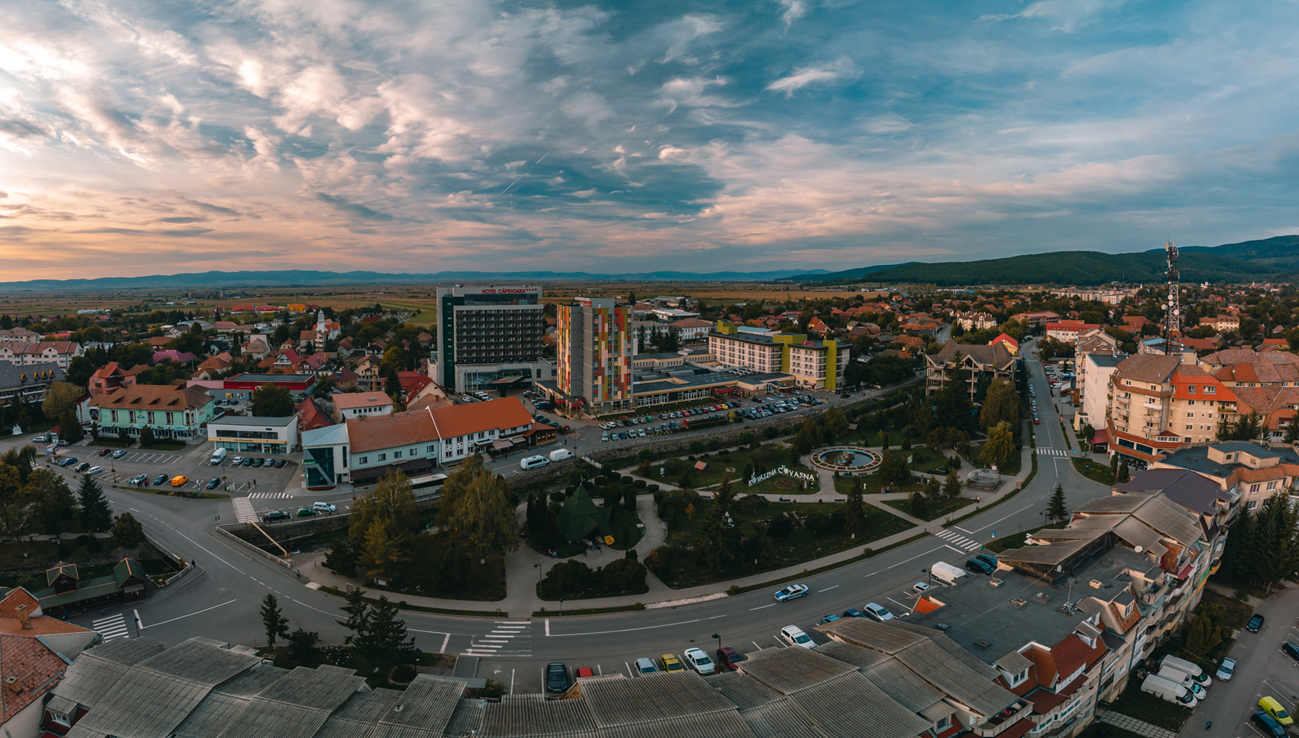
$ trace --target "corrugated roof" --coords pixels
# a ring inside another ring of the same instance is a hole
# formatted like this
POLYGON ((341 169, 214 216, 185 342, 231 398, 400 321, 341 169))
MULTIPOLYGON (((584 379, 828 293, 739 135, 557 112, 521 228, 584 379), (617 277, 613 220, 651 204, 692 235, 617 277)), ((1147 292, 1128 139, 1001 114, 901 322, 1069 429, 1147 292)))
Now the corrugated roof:
POLYGON ((1189 511, 1161 495, 1153 498, 1134 512, 1133 516, 1160 533, 1177 541, 1187 547, 1203 537, 1203 531, 1189 511))
POLYGON ((914 738, 933 726, 895 700, 860 673, 852 672, 790 696, 813 720, 823 733, 834 738, 859 738, 864 735, 873 738, 914 738))
POLYGON ((1016 650, 1008 653, 996 661, 996 665, 1000 667, 1008 673, 1015 674, 1032 666, 1032 662, 1020 652, 1016 650))
POLYGON ((1140 507, 1153 495, 1142 493, 1110 495, 1096 498, 1084 503, 1076 508, 1076 512, 1087 514, 1108 514, 1131 513, 1140 507))
MULTIPOLYGON (((443 734, 449 738, 469 738, 483 735, 480 729, 484 712, 487 704, 486 700, 472 699, 461 699, 458 704, 443 734)), ((341 735, 337 738, 347 738, 341 735)), ((318 734, 316 738, 323 738, 318 734)))
POLYGON ((184 720, 175 732, 175 738, 214 738, 220 734, 228 722, 242 712, 251 700, 251 696, 261 691, 272 682, 288 674, 289 670, 266 664, 261 664, 238 675, 229 681, 212 690, 207 696, 184 720))
MULTIPOLYGON (((484 707, 479 735, 485 738, 523 738, 531 736, 545 736, 581 738, 596 738, 598 734, 594 718, 586 701, 580 699, 546 700, 542 694, 505 695, 499 704, 488 704, 484 707)), ((583 680, 584 689, 588 680, 583 680)))
POLYGON ((741 711, 740 715, 756 738, 827 738, 827 734, 818 727, 801 707, 787 698, 752 709, 741 711))
POLYGON ((392 709, 401 699, 402 695, 400 691, 380 688, 370 692, 355 692, 336 710, 328 718, 313 738, 370 738, 380 719, 392 709))
POLYGON ((243 738, 250 735, 266 735, 281 738, 312 738, 332 712, 365 683, 364 678, 357 676, 350 670, 327 665, 314 669, 299 667, 277 680, 253 697, 246 709, 235 719, 231 721, 220 735, 224 738, 243 738))
POLYGON ((736 705, 741 710, 749 709, 781 699, 783 695, 754 678, 739 672, 725 671, 704 678, 707 683, 736 705))
POLYGON ((147 638, 114 640, 83 652, 68 669, 64 678, 55 689, 55 694, 72 700, 86 707, 98 704, 103 697, 133 665, 161 652, 164 647, 161 643, 147 638))
POLYGON ((671 673, 659 672, 632 679, 610 676, 582 679, 580 686, 581 694, 589 706, 597 726, 604 728, 657 720, 698 716, 735 710, 735 705, 709 687, 695 671, 671 673))
POLYGON ((847 642, 887 654, 893 654, 911 645, 928 640, 927 636, 911 632, 903 628, 890 626, 865 618, 844 618, 832 623, 817 625, 816 630, 832 635, 836 635, 847 642))
POLYGON ((746 660, 737 665, 741 672, 784 694, 789 694, 818 685, 842 675, 857 670, 854 666, 804 648, 786 648, 782 649, 765 649, 749 654, 746 660))
POLYGON ((955 659, 947 651, 927 639, 902 650, 896 655, 906 666, 936 688, 981 715, 987 716, 999 711, 1014 703, 1015 696, 968 666, 962 661, 955 659))
POLYGON ((839 641, 830 641, 817 647, 817 652, 843 662, 854 665, 859 668, 866 668, 890 659, 888 655, 875 651, 839 641))
POLYGON ((1147 551, 1160 558, 1168 549, 1161 543, 1161 536, 1142 522, 1132 517, 1127 517, 1114 528, 1115 534, 1134 547, 1140 546, 1143 551, 1147 551))
POLYGON ((944 698, 941 693, 896 659, 890 659, 861 671, 864 676, 892 698, 913 712, 919 713, 944 698))
POLYGON ((427 674, 419 674, 403 693, 400 702, 382 717, 377 728, 371 735, 375 738, 440 738, 458 703, 465 690, 466 680, 440 677, 427 674))

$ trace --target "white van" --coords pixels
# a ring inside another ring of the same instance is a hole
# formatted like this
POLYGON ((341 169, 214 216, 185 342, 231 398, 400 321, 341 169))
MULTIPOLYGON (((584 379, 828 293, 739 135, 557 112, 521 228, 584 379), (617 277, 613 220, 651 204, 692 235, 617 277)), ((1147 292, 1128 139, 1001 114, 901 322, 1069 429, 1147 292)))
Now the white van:
POLYGON ((1160 676, 1150 675, 1142 682, 1141 691, 1155 696, 1166 701, 1188 707, 1194 707, 1198 701, 1193 693, 1176 683, 1160 676))
POLYGON ((542 467, 548 464, 550 462, 543 456, 537 455, 522 459, 520 463, 520 468, 524 470, 529 470, 542 467))
POLYGON ((1178 669, 1170 664, 1165 663, 1160 669, 1158 673, 1159 677, 1166 679, 1179 685, 1193 693, 1197 700, 1203 700, 1206 696, 1206 690, 1188 674, 1178 669))
POLYGON ((216 466, 224 462, 228 454, 227 449, 223 448, 218 448, 213 454, 210 460, 210 464, 216 466))
POLYGON ((557 462, 571 458, 574 456, 573 452, 567 448, 555 449, 549 453, 549 460, 552 462, 557 462))
POLYGON ((1202 668, 1192 662, 1170 655, 1166 655, 1161 662, 1161 668, 1173 668, 1188 675, 1198 684, 1206 688, 1212 685, 1212 678, 1207 675, 1202 668))

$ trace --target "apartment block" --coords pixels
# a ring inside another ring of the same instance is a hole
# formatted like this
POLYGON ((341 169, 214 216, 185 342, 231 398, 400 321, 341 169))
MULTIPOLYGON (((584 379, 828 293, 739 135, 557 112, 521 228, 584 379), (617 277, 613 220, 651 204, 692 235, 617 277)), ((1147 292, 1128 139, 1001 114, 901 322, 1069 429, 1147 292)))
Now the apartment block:
POLYGON ((437 357, 431 367, 433 379, 444 388, 460 393, 516 383, 525 385, 534 380, 550 378, 550 363, 542 361, 545 326, 540 287, 520 286, 456 286, 437 289, 438 318, 436 324, 437 357))
POLYGON ((994 379, 999 378, 1015 381, 1020 359, 1009 350, 1005 342, 994 339, 993 345, 976 345, 960 344, 955 341, 948 341, 936 355, 926 355, 926 393, 930 394, 943 388, 952 377, 959 377, 966 383, 971 399, 975 400, 983 389, 994 379))
POLYGON ((596 415, 624 412, 634 409, 632 363, 636 350, 631 328, 632 320, 631 307, 618 305, 614 298, 578 297, 573 305, 559 306, 557 328, 557 375, 554 386, 537 385, 553 396, 556 403, 573 411, 596 415))
POLYGON ((1232 390, 1199 366, 1185 363, 1180 355, 1139 354, 1123 361, 1110 377, 1109 433, 1110 450, 1128 456, 1141 468, 1153 462, 1159 454, 1175 450, 1185 445, 1215 442, 1221 412, 1235 414, 1237 398, 1232 390))
POLYGON ((810 339, 804 334, 745 331, 729 321, 719 321, 715 329, 708 335, 710 351, 720 366, 745 369, 762 374, 784 373, 794 376, 798 386, 808 389, 824 389, 832 391, 840 387, 849 359, 849 344, 833 339, 810 339))

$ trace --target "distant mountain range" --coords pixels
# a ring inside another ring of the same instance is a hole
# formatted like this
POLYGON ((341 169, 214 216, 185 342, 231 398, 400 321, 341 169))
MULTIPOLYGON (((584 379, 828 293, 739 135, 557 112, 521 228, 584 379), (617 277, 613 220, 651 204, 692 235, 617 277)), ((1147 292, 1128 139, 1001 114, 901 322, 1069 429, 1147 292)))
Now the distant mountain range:
MULTIPOLYGON (((1090 251, 1065 251, 977 261, 907 264, 859 268, 816 275, 793 275, 776 279, 781 282, 840 284, 863 282, 887 284, 913 283, 943 286, 1048 284, 1061 285, 1098 285, 1113 282, 1145 283, 1165 281, 1166 275, 1165 250, 1160 248, 1143 252, 1115 254, 1090 251)), ((1211 247, 1199 246, 1180 247, 1179 263, 1181 281, 1188 283, 1207 282, 1285 281, 1299 276, 1299 234, 1211 247)))
POLYGON ((755 272, 736 272, 732 271, 705 273, 662 271, 642 273, 596 274, 591 273, 539 271, 529 272, 442 272, 419 274, 400 274, 366 271, 337 272, 300 270, 283 270, 187 273, 183 274, 60 280, 38 280, 0 283, 0 292, 97 291, 155 289, 258 287, 304 287, 370 285, 477 283, 530 283, 569 281, 592 282, 683 282, 702 281, 725 282, 766 282, 787 277, 814 279, 825 273, 824 269, 811 270, 779 270, 755 272))

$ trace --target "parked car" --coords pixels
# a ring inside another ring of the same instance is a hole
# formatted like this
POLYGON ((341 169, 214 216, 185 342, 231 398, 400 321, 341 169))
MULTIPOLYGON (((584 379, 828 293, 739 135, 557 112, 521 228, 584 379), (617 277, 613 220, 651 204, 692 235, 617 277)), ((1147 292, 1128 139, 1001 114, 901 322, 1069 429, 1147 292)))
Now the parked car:
POLYGON ((872 619, 882 622, 894 619, 895 616, 886 608, 874 602, 867 602, 863 608, 867 616, 872 619))
POLYGON ((153 481, 152 484, 155 486, 159 486, 167 483, 170 478, 167 474, 163 473, 158 475, 153 481))
POLYGON ((1262 711, 1266 713, 1282 726, 1292 725, 1294 720, 1283 707, 1278 700, 1270 696, 1264 696, 1259 700, 1258 704, 1262 711))
POLYGON ((1299 662, 1299 647, 1294 644, 1287 641, 1281 647, 1281 651, 1294 660, 1299 662))
POLYGON ((669 672, 684 671, 684 667, 674 654, 663 654, 658 661, 662 671, 669 672))
POLYGON ((856 608, 851 608, 843 612, 842 617, 849 618, 864 618, 866 617, 865 613, 860 610, 856 608))
POLYGON ((1228 681, 1232 678, 1236 664, 1236 660, 1229 658, 1224 658, 1215 675, 1216 678, 1224 681, 1228 681))
POLYGON ((1246 626, 1246 630, 1257 634, 1265 622, 1265 617, 1260 614, 1256 614, 1251 617, 1246 626))
POLYGON ((124 449, 120 449, 113 452, 112 457, 115 459, 119 459, 127 455, 128 451, 124 449))
POLYGON ((975 555, 975 558, 987 563, 995 571, 1000 562, 993 553, 987 552, 981 552, 975 555))
POLYGON ((283 468, 287 463, 287 459, 279 459, 275 461, 275 468, 283 468))
POLYGON ((780 634, 781 638, 791 646, 796 646, 815 650, 816 644, 800 627, 793 625, 787 625, 781 629, 780 634))
POLYGON ((307 507, 302 507, 297 510, 296 514, 298 518, 304 517, 308 517, 315 516, 316 512, 313 508, 307 507))
POLYGON ((221 479, 218 477, 214 477, 209 480, 205 486, 209 490, 216 489, 221 483, 221 479))
POLYGON ((243 459, 242 466, 245 467, 252 467, 254 463, 254 459, 252 457, 248 457, 243 459))
POLYGON ((68 457, 59 462, 59 466, 63 467, 67 467, 77 463, 78 461, 77 457, 68 457))
POLYGON ((88 462, 82 462, 77 466, 75 471, 80 473, 85 471, 90 468, 91 464, 88 462))
POLYGON ((714 663, 702 649, 696 648, 688 648, 683 652, 683 657, 687 665, 696 671, 702 676, 712 675, 716 669, 714 663))
POLYGON ((575 679, 578 679, 586 677, 593 677, 596 675, 593 669, 589 667, 580 667, 576 670, 575 679))
POLYGON ((1257 711, 1251 717, 1251 721, 1260 728, 1262 733, 1273 738, 1287 738, 1288 734, 1287 730, 1273 718, 1265 712, 1257 711))
POLYGON ((564 663, 560 662, 552 662, 546 667, 545 678, 545 688, 547 692, 559 693, 566 692, 570 686, 570 680, 568 670, 564 663))
POLYGON ((102 466, 93 466, 85 472, 87 476, 93 476, 98 474, 103 471, 102 466))
POLYGON ((792 584, 774 593, 775 601, 782 602, 805 596, 809 593, 809 589, 806 585, 798 584, 792 584))
POLYGON ((110 449, 104 448, 97 451, 97 456, 102 457, 106 456, 110 453, 110 449))
POLYGON ((231 465, 236 467, 242 465, 244 461, 244 457, 238 456, 234 456, 231 461, 231 465))
POLYGON ((253 459, 252 466, 254 468, 259 468, 263 466, 265 462, 264 458, 260 457, 253 459))
POLYGON ((965 564, 965 568, 973 573, 990 574, 994 571, 993 567, 983 560, 976 557, 968 560, 965 564))
POLYGON ((131 484, 138 486, 144 486, 148 485, 148 479, 147 475, 143 474, 138 474, 129 480, 131 484))
POLYGON ((931 585, 925 582, 917 582, 912 587, 912 592, 918 595, 924 595, 931 587, 931 585))
POLYGON ((643 657, 636 660, 635 666, 637 673, 643 675, 657 672, 658 670, 654 663, 650 658, 643 657))
POLYGON ((272 511, 262 516, 265 522, 278 522, 291 520, 291 516, 286 512, 277 510, 278 511, 272 511))
POLYGON ((833 614, 827 614, 821 618, 818 624, 825 624, 837 621, 841 619, 841 616, 833 614))
POLYGON ((330 503, 317 501, 312 506, 316 512, 325 513, 333 513, 337 511, 336 505, 330 503))
POLYGON ((747 657, 737 652, 732 647, 722 647, 716 651, 716 663, 726 670, 734 670, 738 668, 738 664, 748 659, 747 657))

